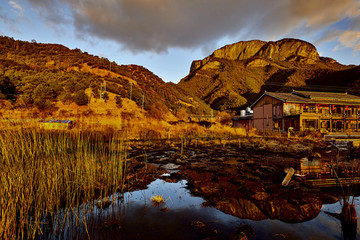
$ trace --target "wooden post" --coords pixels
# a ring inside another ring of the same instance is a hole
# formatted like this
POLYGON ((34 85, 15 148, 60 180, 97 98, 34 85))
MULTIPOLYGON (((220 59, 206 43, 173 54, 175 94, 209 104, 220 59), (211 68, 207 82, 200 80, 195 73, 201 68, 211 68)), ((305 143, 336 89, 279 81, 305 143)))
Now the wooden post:
POLYGON ((293 168, 290 168, 287 174, 282 183, 282 186, 288 186, 289 182, 290 182, 293 175, 294 175, 295 171, 293 168))
POLYGON ((170 128, 168 131, 168 143, 170 146, 171 141, 170 140, 170 128))
POLYGON ((183 156, 184 148, 184 140, 185 139, 181 138, 181 154, 180 152, 181 156, 183 156))

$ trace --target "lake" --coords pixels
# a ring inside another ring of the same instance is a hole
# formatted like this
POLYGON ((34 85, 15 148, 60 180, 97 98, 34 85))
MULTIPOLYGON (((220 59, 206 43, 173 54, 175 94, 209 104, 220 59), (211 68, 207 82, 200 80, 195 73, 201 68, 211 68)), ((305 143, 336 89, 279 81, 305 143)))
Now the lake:
MULTIPOLYGON (((213 207, 206 206, 204 199, 192 196, 187 188, 187 181, 183 180, 173 183, 158 179, 148 185, 148 189, 120 194, 116 194, 109 198, 113 200, 109 207, 102 209, 94 206, 91 212, 82 215, 82 208, 74 211, 79 219, 86 219, 86 229, 82 223, 70 225, 63 234, 57 235, 50 234, 45 237, 54 239, 58 238, 65 239, 109 239, 240 239, 245 234, 252 237, 249 239, 360 239, 359 228, 359 222, 356 231, 349 235, 343 235, 341 221, 323 212, 341 213, 341 202, 323 205, 318 216, 311 220, 300 223, 287 223, 277 220, 268 219, 259 221, 238 218, 224 213, 213 207), (162 196, 165 200, 164 204, 156 205, 149 199, 157 195, 162 196)), ((357 215, 359 215, 359 205, 360 197, 354 199, 357 215)), ((73 216, 72 220, 77 219, 73 216)))

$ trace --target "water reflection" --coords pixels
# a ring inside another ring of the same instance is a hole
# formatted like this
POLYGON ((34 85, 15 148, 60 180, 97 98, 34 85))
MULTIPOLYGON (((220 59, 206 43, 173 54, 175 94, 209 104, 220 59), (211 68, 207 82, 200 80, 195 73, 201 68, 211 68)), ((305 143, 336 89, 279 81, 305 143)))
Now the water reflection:
MULTIPOLYGON (((186 188, 187 181, 180 181, 176 183, 169 183, 162 180, 156 180, 149 185, 147 189, 123 194, 125 195, 116 194, 110 198, 113 202, 107 209, 101 209, 94 206, 91 212, 84 214, 81 208, 73 219, 81 219, 77 224, 71 224, 62 235, 46 235, 50 239, 88 239, 88 235, 92 239, 201 239, 205 238, 220 239, 231 239, 243 229, 253 229, 254 233, 250 239, 360 239, 358 226, 355 233, 349 235, 343 234, 341 222, 337 219, 324 212, 340 213, 341 209, 340 203, 323 205, 317 217, 309 221, 289 224, 281 221, 268 219, 259 221, 238 218, 224 213, 212 207, 204 207, 202 198, 192 196, 186 188), (162 195, 167 202, 159 206, 154 206, 150 200, 153 195, 162 195)), ((356 210, 359 215, 359 196, 355 200, 356 210)))
POLYGON ((299 174, 304 176, 308 179, 319 178, 335 178, 334 168, 339 177, 359 177, 360 162, 355 160, 339 161, 326 161, 319 159, 313 159, 311 160, 305 157, 300 160, 299 174), (333 164, 333 168, 329 165, 333 164))

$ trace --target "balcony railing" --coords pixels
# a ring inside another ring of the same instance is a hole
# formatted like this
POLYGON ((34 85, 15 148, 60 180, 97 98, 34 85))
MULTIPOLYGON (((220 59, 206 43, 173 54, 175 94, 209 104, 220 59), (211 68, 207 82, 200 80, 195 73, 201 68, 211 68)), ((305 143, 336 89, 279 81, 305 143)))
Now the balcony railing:
POLYGON ((300 113, 300 110, 289 110, 291 111, 287 111, 283 113, 284 116, 297 115, 301 114, 300 113))
POLYGON ((310 109, 303 109, 303 113, 316 113, 316 109, 308 108, 310 109))
POLYGON ((356 112, 355 114, 338 113, 334 113, 317 111, 313 109, 305 109, 301 110, 293 110, 285 111, 282 113, 273 113, 273 117, 276 118, 280 118, 284 116, 287 116, 298 115, 302 113, 308 114, 314 114, 321 117, 322 118, 359 118, 360 120, 360 112, 357 116, 356 112))
POLYGON ((350 118, 355 118, 358 116, 355 114, 346 114, 345 117, 350 118))

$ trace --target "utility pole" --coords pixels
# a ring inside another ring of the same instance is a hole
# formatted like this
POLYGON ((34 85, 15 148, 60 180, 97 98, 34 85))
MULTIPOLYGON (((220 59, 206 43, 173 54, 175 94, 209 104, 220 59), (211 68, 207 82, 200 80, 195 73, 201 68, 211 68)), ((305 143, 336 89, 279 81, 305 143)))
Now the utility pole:
POLYGON ((88 107, 90 105, 91 93, 91 85, 89 85, 89 94, 88 103, 88 107))
POLYGON ((132 82, 130 82, 130 100, 132 100, 132 82))
POLYGON ((142 95, 142 112, 144 109, 144 103, 145 99, 144 95, 142 95))
POLYGON ((102 84, 101 82, 100 89, 100 101, 102 98, 102 84))

